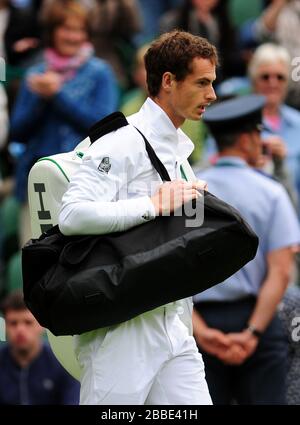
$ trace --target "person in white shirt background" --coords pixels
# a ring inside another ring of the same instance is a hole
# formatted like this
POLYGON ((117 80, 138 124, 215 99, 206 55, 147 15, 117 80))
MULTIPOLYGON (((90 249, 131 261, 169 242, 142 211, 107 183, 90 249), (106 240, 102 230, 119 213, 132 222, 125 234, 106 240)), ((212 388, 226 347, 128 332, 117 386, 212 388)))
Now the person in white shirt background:
MULTIPOLYGON (((60 230, 66 235, 87 234, 102 234, 125 230, 153 219, 160 214, 172 211, 186 202, 201 196, 199 190, 207 188, 205 182, 195 180, 189 183, 181 179, 180 166, 191 154, 194 145, 179 128, 186 119, 199 120, 204 112, 207 105, 216 99, 212 84, 216 77, 215 71, 218 60, 216 49, 206 39, 176 30, 162 36, 153 42, 145 55, 145 61, 149 96, 139 112, 129 117, 129 125, 106 135, 92 145, 86 153, 79 171, 75 173, 63 198, 59 219, 60 230), (172 181, 162 184, 147 155, 143 139, 133 125, 143 133, 168 171, 172 181)), ((75 350, 82 369, 80 404, 212 404, 206 381, 203 362, 190 331, 192 306, 190 299, 171 303, 140 315, 121 324, 89 332, 75 337, 75 350)))

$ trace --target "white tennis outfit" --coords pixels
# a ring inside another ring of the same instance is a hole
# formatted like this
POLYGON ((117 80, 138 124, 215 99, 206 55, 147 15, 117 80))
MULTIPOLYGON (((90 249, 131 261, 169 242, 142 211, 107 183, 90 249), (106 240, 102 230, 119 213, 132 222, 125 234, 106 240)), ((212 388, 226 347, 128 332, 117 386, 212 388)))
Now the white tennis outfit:
MULTIPOLYGON (((154 404, 211 404, 211 400, 206 382, 202 357, 199 353, 193 336, 191 323, 192 305, 191 299, 186 299, 163 306, 120 324, 86 333, 75 337, 75 350, 82 372, 80 404, 154 404)), ((79 171, 73 175, 68 189, 63 198, 59 221, 60 230, 65 234, 101 234, 125 230, 155 218, 155 211, 150 197, 162 183, 146 152, 143 138, 131 125, 135 126, 144 134, 167 169, 172 179, 181 178, 180 166, 188 157, 193 149, 193 144, 181 130, 177 130, 165 112, 154 102, 148 98, 138 113, 128 117, 129 125, 106 135, 92 145, 86 153, 79 171)))

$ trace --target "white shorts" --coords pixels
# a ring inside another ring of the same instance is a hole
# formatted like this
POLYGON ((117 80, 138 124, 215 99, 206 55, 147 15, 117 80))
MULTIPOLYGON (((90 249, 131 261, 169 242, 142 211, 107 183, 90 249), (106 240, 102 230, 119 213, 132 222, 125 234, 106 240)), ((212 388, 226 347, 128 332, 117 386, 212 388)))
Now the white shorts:
POLYGON ((199 353, 194 339, 189 333, 187 328, 180 319, 178 313, 177 302, 156 309, 116 326, 100 329, 75 337, 75 351, 82 370, 80 404, 107 405, 117 404, 148 405, 179 405, 212 404, 205 378, 204 366, 201 354, 199 353))

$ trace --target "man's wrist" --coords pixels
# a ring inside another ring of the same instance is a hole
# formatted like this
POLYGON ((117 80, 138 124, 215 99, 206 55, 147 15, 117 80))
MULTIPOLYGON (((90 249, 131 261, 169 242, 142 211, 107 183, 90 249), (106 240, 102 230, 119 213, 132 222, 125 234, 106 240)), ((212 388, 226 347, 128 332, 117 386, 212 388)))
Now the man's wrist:
POLYGON ((250 324, 249 323, 245 329, 247 331, 259 339, 262 336, 263 332, 258 330, 256 327, 250 324))

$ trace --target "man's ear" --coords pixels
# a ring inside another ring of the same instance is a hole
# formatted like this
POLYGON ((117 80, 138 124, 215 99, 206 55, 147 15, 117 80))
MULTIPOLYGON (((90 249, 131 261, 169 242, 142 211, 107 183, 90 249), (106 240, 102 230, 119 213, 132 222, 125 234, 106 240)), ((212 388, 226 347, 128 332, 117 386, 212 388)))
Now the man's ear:
POLYGON ((168 92, 170 91, 175 79, 175 77, 172 73, 168 71, 169 72, 165 72, 162 77, 162 89, 168 92))
POLYGON ((240 150, 246 153, 248 153, 251 151, 251 147, 249 135, 248 133, 241 133, 239 136, 237 144, 240 150))

